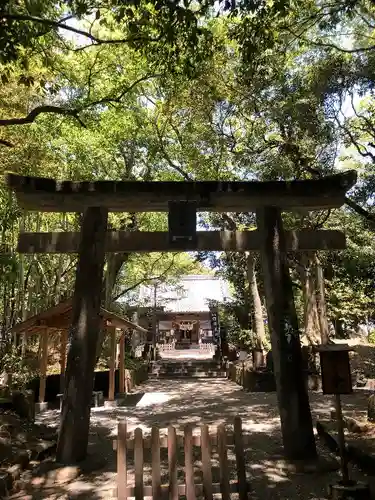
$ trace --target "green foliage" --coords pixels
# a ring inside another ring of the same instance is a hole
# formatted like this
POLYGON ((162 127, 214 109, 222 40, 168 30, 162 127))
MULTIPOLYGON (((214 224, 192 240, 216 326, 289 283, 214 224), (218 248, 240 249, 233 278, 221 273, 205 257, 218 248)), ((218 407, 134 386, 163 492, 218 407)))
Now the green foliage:
POLYGON ((369 332, 368 339, 369 343, 374 344, 375 344, 375 330, 374 328, 369 332))
MULTIPOLYGON (((220 2, 220 7, 210 0, 196 2, 142 1, 126 3, 115 0, 67 1, 5 1, 0 8, 0 153, 2 171, 69 179, 168 180, 310 179, 343 168, 356 168, 361 180, 350 195, 349 208, 315 214, 283 214, 287 228, 344 228, 348 236, 348 250, 320 255, 325 271, 329 318, 354 324, 366 317, 374 318, 373 284, 375 279, 373 234, 375 223, 373 196, 374 180, 374 78, 375 74, 374 37, 375 10, 372 2, 351 0, 318 3, 314 1, 274 1, 220 2)), ((21 214, 14 197, 0 185, 1 256, 0 305, 3 336, 22 318, 71 295, 74 282, 75 256, 18 256, 15 251, 18 231, 78 230, 80 218, 73 214, 21 214)), ((116 308, 115 298, 120 297, 127 303, 136 303, 139 285, 153 281, 175 283, 181 274, 205 272, 190 254, 139 254, 109 257, 105 268, 110 290, 110 307, 116 308)), ((233 332, 252 328, 252 306, 248 295, 245 255, 231 253, 210 256, 212 266, 231 283, 235 299, 230 314, 233 332)), ((167 229, 165 214, 110 214, 110 225, 112 229, 158 231, 167 229)), ((299 256, 291 256, 290 262, 301 324, 303 311, 297 268, 299 256)), ((231 229, 226 218, 219 214, 201 217, 208 228, 231 229)), ((238 214, 234 218, 237 229, 255 229, 254 214, 238 214)), ((264 295, 260 266, 257 261, 257 280, 262 300, 264 295)))
POLYGON ((131 370, 135 370, 139 368, 146 363, 145 362, 142 358, 136 358, 132 357, 129 353, 126 353, 125 356, 125 368, 131 370))
POLYGON ((10 378, 10 388, 15 389, 25 389, 30 381, 35 377, 39 376, 38 363, 36 358, 30 355, 22 359, 20 348, 15 347, 12 343, 8 342, 2 345, 0 353, 0 373, 7 373, 10 378))

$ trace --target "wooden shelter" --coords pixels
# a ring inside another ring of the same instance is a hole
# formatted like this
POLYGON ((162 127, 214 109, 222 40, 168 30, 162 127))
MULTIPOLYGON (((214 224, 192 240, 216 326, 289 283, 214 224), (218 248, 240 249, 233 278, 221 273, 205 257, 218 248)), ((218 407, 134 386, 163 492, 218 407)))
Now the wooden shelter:
MULTIPOLYGON (((68 338, 68 332, 72 323, 72 299, 68 299, 37 314, 14 326, 11 331, 13 335, 17 335, 21 334, 27 337, 31 335, 39 335, 39 354, 40 370, 39 403, 43 403, 45 399, 47 370, 48 350, 49 334, 58 331, 60 335, 60 390, 63 391, 67 352, 68 338)), ((126 332, 135 330, 146 334, 147 330, 140 326, 114 313, 101 308, 100 311, 100 328, 111 336, 111 353, 109 375, 109 388, 108 397, 109 401, 113 401, 115 397, 115 383, 116 353, 118 347, 119 355, 119 362, 118 366, 120 374, 119 381, 119 392, 125 392, 125 366, 124 362, 125 348, 125 340, 126 332), (120 337, 117 331, 121 331, 120 337)))

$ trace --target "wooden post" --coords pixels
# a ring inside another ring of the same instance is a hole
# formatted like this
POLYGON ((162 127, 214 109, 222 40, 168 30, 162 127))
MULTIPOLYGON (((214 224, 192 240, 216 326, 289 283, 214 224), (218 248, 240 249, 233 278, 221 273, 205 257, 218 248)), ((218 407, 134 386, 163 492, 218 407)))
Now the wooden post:
POLYGON ((68 334, 67 330, 62 330, 60 336, 60 392, 63 393, 64 389, 65 370, 66 368, 66 356, 67 346, 68 334))
POLYGON ((87 454, 91 405, 97 344, 101 325, 100 310, 105 252, 105 235, 107 227, 108 210, 100 207, 87 208, 83 217, 75 286, 72 307, 72 319, 65 377, 65 385, 56 460, 61 463, 76 463, 84 459, 87 454))
POLYGON ((43 327, 39 337, 40 349, 40 371, 39 394, 39 403, 43 403, 45 401, 46 383, 47 372, 48 356, 48 328, 43 327))
POLYGON ((124 330, 120 338, 119 347, 119 390, 120 394, 124 394, 126 385, 125 384, 125 332, 124 330))
POLYGON ((346 485, 349 483, 349 476, 347 456, 345 441, 344 427, 344 423, 341 403, 340 394, 335 394, 335 406, 337 423, 338 437, 338 441, 340 456, 341 467, 342 479, 343 484, 346 485))
POLYGON ((116 327, 109 327, 107 330, 110 335, 110 352, 109 375, 109 380, 108 401, 115 401, 115 379, 116 357, 116 327))
POLYGON ((274 368, 284 450, 287 459, 309 459, 316 458, 316 449, 307 386, 304 375, 302 354, 292 287, 286 259, 285 238, 280 210, 274 207, 269 207, 257 211, 257 225, 262 234, 262 250, 261 255, 264 278, 268 317, 271 339, 274 368))
POLYGON ((315 254, 316 287, 317 287, 316 293, 318 316, 321 338, 321 344, 328 344, 329 340, 329 328, 327 316, 327 311, 325 295, 325 287, 323 269, 320 261, 317 255, 315 254))
POLYGON ((126 458, 127 452, 127 424, 125 420, 118 423, 117 442, 117 496, 118 500, 127 500, 127 462, 126 458))

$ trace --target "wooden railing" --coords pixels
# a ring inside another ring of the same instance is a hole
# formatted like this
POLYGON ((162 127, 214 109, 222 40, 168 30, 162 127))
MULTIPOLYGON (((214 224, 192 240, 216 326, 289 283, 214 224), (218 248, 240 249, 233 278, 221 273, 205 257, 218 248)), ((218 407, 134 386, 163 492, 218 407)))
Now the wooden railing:
POLYGON ((158 344, 158 347, 159 351, 163 352, 168 351, 175 350, 175 344, 173 343, 168 343, 166 344, 158 344))
POLYGON ((234 420, 234 433, 228 434, 224 424, 218 426, 216 434, 210 434, 208 425, 204 424, 200 427, 200 435, 193 435, 193 428, 189 425, 184 427, 184 435, 178 435, 174 426, 168 427, 168 436, 160 436, 160 429, 152 426, 150 437, 144 437, 142 429, 138 428, 134 430, 134 437, 128 438, 126 421, 119 422, 117 441, 114 441, 114 447, 117 451, 117 492, 118 500, 123 500, 133 497, 137 500, 142 500, 146 497, 151 497, 156 500, 164 497, 173 500, 178 500, 178 496, 186 496, 186 500, 194 500, 198 497, 208 500, 212 500, 214 495, 221 494, 222 500, 230 500, 230 495, 233 491, 239 494, 239 500, 247 500, 250 487, 246 478, 244 446, 241 418, 237 416, 234 420), (194 469, 193 446, 201 447, 202 477, 202 484, 194 484, 194 469), (145 449, 151 449, 152 486, 144 486, 144 453, 145 449), (233 442, 236 460, 237 480, 230 481, 227 446, 233 442), (168 484, 161 485, 161 465, 160 448, 168 448, 168 484), (127 485, 127 451, 134 449, 134 486, 127 485), (213 446, 217 449, 219 460, 220 483, 213 483, 211 459, 213 446), (184 451, 184 474, 185 480, 184 484, 179 484, 177 478, 179 450, 184 451))
POLYGON ((199 349, 202 351, 209 351, 214 352, 215 350, 215 345, 212 343, 202 343, 199 345, 199 349))
POLYGON ((136 347, 135 346, 134 353, 135 357, 142 357, 142 355, 144 348, 144 344, 141 344, 136 347))

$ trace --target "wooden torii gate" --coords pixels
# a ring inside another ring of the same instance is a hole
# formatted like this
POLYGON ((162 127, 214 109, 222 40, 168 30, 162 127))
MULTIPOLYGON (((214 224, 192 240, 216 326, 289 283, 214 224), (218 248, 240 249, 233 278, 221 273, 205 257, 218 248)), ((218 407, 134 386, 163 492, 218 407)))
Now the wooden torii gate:
POLYGON ((76 182, 20 176, 12 174, 7 175, 7 184, 15 192, 20 207, 25 210, 49 212, 78 212, 84 214, 80 233, 21 233, 19 239, 18 252, 27 253, 78 252, 78 258, 65 388, 57 453, 57 459, 64 463, 82 460, 87 451, 91 393, 99 329, 99 315, 105 252, 200 250, 235 251, 257 250, 261 252, 269 324, 285 455, 291 459, 314 458, 316 453, 306 382, 302 375, 302 360, 298 326, 286 257, 287 251, 345 249, 345 236, 337 231, 316 231, 284 232, 281 211, 306 211, 338 208, 344 204, 345 194, 356 182, 356 171, 350 171, 317 180, 254 182, 159 182, 116 181, 76 182), (195 217, 188 218, 191 236, 183 238, 185 221, 181 221, 181 234, 171 238, 171 220, 179 205, 183 205, 196 215, 196 211, 225 212, 256 212, 257 230, 249 232, 195 232, 195 217), (170 232, 163 233, 123 232, 107 232, 108 212, 169 212, 170 232))

